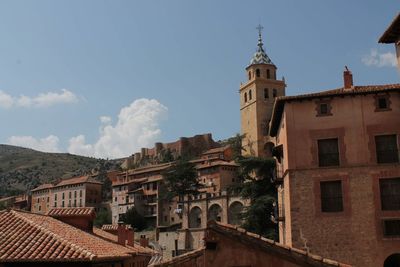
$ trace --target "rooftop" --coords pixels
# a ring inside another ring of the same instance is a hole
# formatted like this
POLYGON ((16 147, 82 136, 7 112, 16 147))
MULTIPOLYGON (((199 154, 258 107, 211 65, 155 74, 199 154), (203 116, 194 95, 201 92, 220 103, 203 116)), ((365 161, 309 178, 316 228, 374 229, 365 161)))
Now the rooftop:
POLYGON ((256 52, 253 56, 250 62, 249 66, 257 64, 269 64, 273 65, 272 61, 271 60, 268 56, 264 50, 263 45, 262 39, 261 32, 263 28, 260 24, 257 28, 259 32, 259 35, 257 51, 256 52))
POLYGON ((84 175, 86 176, 74 177, 70 178, 61 180, 61 181, 54 186, 54 187, 58 187, 68 185, 78 184, 83 183, 90 183, 103 184, 100 182, 95 180, 92 176, 88 175, 84 175))
POLYGON ((106 240, 102 237, 95 234, 91 234, 69 225, 49 216, 14 210, 4 210, 0 212, 0 240, 0 262, 54 262, 77 261, 95 261, 118 260, 130 257, 138 253, 137 249, 125 247, 106 240))
POLYGON ((379 43, 394 43, 400 40, 400 13, 398 13, 396 17, 395 17, 390 25, 379 39, 379 43))
POLYGON ((95 215, 95 209, 91 207, 77 207, 75 208, 52 208, 52 209, 48 211, 46 215, 53 217, 59 217, 78 216, 87 216, 94 217, 95 215))
POLYGON ((297 95, 293 96, 285 96, 277 97, 274 104, 271 122, 270 135, 275 136, 276 135, 285 102, 296 101, 308 100, 318 98, 323 98, 340 96, 355 95, 362 95, 378 93, 391 92, 395 91, 400 92, 400 84, 386 84, 384 85, 375 85, 357 86, 353 86, 349 89, 339 88, 331 90, 323 91, 314 93, 297 95))
POLYGON ((45 189, 49 189, 55 186, 52 184, 43 184, 31 190, 32 192, 37 191, 43 190, 45 189))

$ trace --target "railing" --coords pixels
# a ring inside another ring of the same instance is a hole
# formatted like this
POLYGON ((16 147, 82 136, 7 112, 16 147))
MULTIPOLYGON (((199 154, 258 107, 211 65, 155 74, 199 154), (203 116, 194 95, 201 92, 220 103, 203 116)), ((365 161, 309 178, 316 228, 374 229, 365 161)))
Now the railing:
POLYGON ((284 211, 284 206, 283 204, 274 202, 274 209, 271 215, 271 221, 273 221, 275 223, 281 222, 285 220, 284 211))
POLYGON ((284 169, 282 165, 280 163, 278 166, 278 163, 275 169, 272 177, 271 182, 276 183, 274 184, 279 185, 283 183, 284 171, 284 169))

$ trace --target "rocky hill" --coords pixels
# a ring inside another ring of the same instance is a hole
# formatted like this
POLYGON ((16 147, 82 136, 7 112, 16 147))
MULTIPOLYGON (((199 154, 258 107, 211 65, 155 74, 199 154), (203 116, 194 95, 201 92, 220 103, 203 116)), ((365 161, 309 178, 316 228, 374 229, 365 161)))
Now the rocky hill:
POLYGON ((0 145, 0 197, 11 195, 29 190, 43 183, 55 182, 60 179, 79 175, 88 174, 103 173, 109 170, 118 169, 123 160, 105 160, 93 158, 74 155, 66 153, 45 153, 25 148, 7 145, 0 145))

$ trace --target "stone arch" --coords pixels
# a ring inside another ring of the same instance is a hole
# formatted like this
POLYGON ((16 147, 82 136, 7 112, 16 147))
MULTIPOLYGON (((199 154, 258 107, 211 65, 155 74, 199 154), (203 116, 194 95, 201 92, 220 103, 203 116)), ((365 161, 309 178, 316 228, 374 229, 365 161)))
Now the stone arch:
POLYGON ((209 214, 208 219, 210 220, 214 220, 220 222, 221 222, 222 218, 222 209, 220 205, 218 204, 214 204, 210 206, 209 210, 209 214))
POLYGON ((239 225, 242 223, 242 219, 241 215, 243 211, 244 205, 239 201, 235 201, 229 206, 228 213, 228 223, 234 225, 239 225))
POLYGON ((201 222, 202 216, 202 210, 197 206, 196 206, 192 208, 189 213, 189 228, 201 228, 202 224, 202 220, 201 222))
POLYGON ((386 261, 385 259, 383 267, 400 267, 400 253, 395 253, 386 258, 386 261))
POLYGON ((266 157, 271 157, 273 156, 272 151, 273 153, 274 143, 270 142, 268 142, 264 145, 264 149, 266 157))

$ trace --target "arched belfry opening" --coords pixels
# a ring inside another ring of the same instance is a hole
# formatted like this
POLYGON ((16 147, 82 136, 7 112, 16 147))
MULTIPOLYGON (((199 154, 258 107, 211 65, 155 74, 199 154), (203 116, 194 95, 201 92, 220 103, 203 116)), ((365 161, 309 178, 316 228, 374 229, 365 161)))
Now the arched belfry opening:
POLYGON ((397 254, 393 254, 386 258, 386 259, 384 263, 383 267, 400 267, 400 253, 395 253, 397 254))

